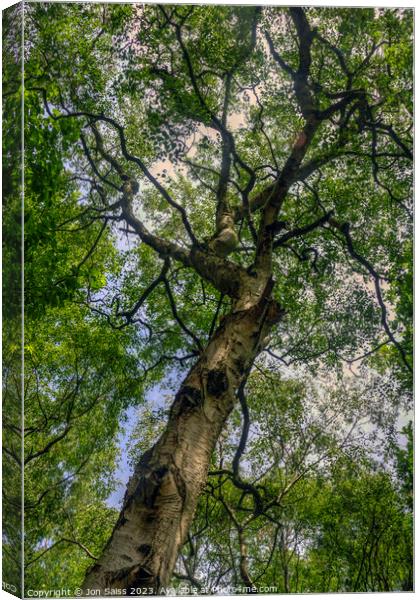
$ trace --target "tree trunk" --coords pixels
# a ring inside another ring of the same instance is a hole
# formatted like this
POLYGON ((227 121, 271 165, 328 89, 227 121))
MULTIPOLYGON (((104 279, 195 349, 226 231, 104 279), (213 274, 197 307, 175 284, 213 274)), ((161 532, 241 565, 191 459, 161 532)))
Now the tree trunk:
POLYGON ((199 496, 205 486, 212 452, 221 431, 235 403, 238 387, 246 376, 271 326, 281 318, 282 311, 271 295, 272 283, 268 282, 262 294, 251 304, 248 300, 236 303, 236 310, 224 318, 196 364, 192 368, 182 384, 174 400, 166 429, 155 445, 143 455, 129 482, 120 515, 110 539, 97 563, 87 572, 83 588, 86 595, 94 588, 104 595, 107 587, 122 595, 142 593, 159 593, 169 583, 179 551, 184 542, 193 519, 199 496))

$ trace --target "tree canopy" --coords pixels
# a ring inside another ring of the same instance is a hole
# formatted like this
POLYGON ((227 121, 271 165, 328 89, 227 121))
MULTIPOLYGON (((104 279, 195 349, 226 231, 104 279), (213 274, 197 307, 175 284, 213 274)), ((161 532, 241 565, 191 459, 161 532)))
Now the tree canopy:
MULTIPOLYGON (((13 272, 19 240, 19 188, 18 132, 12 130, 23 93, 25 154, 24 173, 24 222, 25 370, 24 374, 25 582, 32 589, 104 587, 154 593, 162 589, 298 592, 412 590, 412 123, 412 10, 405 9, 74 3, 41 2, 24 5, 24 78, 21 82, 14 44, 5 45, 5 172, 6 286, 20 287, 13 272), (117 485, 120 456, 126 445, 133 473, 121 506, 112 506, 109 497, 117 485), (129 442, 124 429, 134 414, 129 442)), ((5 343, 5 403, 14 408, 5 422, 10 441, 19 429, 18 339, 10 335, 5 343)), ((11 472, 21 463, 17 440, 7 443, 6 469, 11 472)), ((7 311, 7 328, 20 327, 19 301, 7 311)), ((11 573, 18 559, 5 545, 11 573)), ((5 502, 16 512, 17 490, 5 502)))

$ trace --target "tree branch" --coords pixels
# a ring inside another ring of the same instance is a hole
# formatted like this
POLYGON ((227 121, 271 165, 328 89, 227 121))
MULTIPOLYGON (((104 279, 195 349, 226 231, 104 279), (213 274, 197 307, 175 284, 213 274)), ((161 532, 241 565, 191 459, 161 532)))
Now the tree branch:
POLYGON ((369 261, 359 254, 355 249, 350 233, 350 223, 345 223, 337 227, 344 236, 349 254, 358 262, 363 265, 372 277, 374 281, 375 290, 378 302, 381 312, 381 323, 390 340, 397 349, 405 366, 410 373, 412 372, 412 367, 408 361, 406 353, 399 342, 396 339, 388 324, 387 311, 382 295, 380 283, 380 277, 369 261))

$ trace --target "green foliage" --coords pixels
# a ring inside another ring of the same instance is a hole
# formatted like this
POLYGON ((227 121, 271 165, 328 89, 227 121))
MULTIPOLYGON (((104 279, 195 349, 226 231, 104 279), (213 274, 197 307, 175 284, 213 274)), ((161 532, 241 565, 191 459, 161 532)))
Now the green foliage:
POLYGON ((409 423, 403 427, 401 432, 405 437, 406 447, 401 447, 397 442, 391 442, 391 449, 395 464, 395 468, 397 475, 400 488, 404 498, 404 503, 410 512, 413 508, 413 494, 414 472, 414 460, 413 427, 413 422, 409 420, 409 423))
POLYGON ((93 317, 87 309, 73 304, 65 307, 49 308, 42 318, 38 317, 35 323, 28 322, 25 335, 25 507, 27 575, 35 587, 79 585, 84 572, 91 560, 82 549, 85 545, 92 554, 99 553, 111 530, 115 519, 115 510, 107 507, 105 502, 114 488, 114 471, 119 452, 116 442, 117 434, 121 427, 123 411, 130 405, 142 402, 143 386, 138 374, 139 356, 132 348, 133 336, 126 330, 110 335, 106 324, 99 318, 93 317), (92 531, 92 522, 97 522, 98 526, 92 531), (46 582, 45 572, 51 574, 46 582))
MULTIPOLYGON (((260 373, 251 378, 247 394, 252 428, 241 462, 241 478, 258 488, 269 508, 260 515, 253 514, 252 495, 244 491, 229 474, 230 463, 237 447, 241 419, 234 415, 214 457, 213 467, 214 473, 200 502, 188 543, 179 562, 179 572, 201 589, 208 589, 218 585, 225 589, 246 589, 247 583, 242 579, 240 565, 244 555, 240 540, 246 540, 249 577, 258 591, 273 585, 278 593, 288 593, 411 590, 413 583, 413 528, 411 511, 406 502, 410 476, 411 426, 403 428, 409 442, 406 451, 396 444, 393 448, 396 471, 379 462, 369 435, 344 413, 348 408, 347 396, 335 394, 325 397, 326 390, 321 391, 317 400, 309 380, 283 380, 268 373, 260 373)), ((354 415, 360 414, 360 398, 353 403, 354 415)), ((183 585, 177 575, 172 582, 175 588, 183 585)))
POLYGON ((41 99, 35 92, 26 92, 25 97, 26 124, 25 133, 26 152, 25 171, 25 305, 26 315, 34 317, 45 310, 46 306, 62 306, 64 301, 74 299, 76 290, 86 286, 94 290, 99 289, 105 285, 103 270, 111 268, 115 252, 109 235, 105 235, 96 249, 94 260, 87 256, 101 229, 101 224, 93 222, 88 215, 80 220, 80 214, 84 201, 77 183, 66 170, 65 164, 70 158, 70 148, 79 139, 80 129, 75 121, 56 121, 45 116, 41 99))

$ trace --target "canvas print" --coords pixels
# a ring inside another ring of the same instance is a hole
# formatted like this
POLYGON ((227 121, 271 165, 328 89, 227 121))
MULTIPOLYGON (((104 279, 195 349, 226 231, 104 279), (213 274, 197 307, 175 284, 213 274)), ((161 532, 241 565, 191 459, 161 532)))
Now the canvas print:
POLYGON ((3 589, 23 598, 413 591, 412 250, 413 9, 397 7, 342 7, 166 3, 24 2, 3 10, 3 589))

